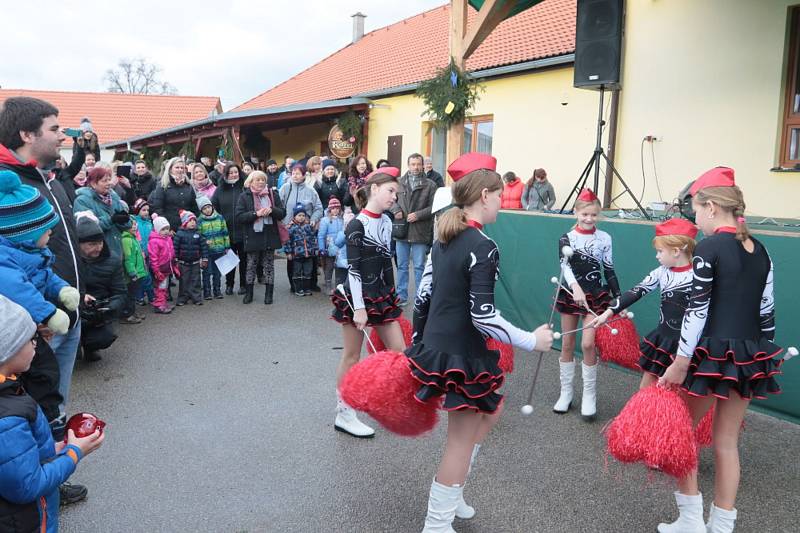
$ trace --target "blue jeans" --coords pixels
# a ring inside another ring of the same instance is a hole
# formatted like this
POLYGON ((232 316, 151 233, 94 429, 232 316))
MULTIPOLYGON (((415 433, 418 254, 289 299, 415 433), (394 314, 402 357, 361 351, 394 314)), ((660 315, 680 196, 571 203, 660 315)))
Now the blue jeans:
POLYGON ((396 250, 398 277, 397 284, 397 294, 401 301, 408 301, 408 280, 409 258, 413 264, 415 282, 415 289, 419 287, 427 258, 429 249, 429 245, 422 243, 411 243, 404 241, 396 241, 396 250))
POLYGON ((71 329, 64 335, 54 335, 49 344, 59 364, 59 392, 63 398, 63 403, 59 406, 62 416, 65 414, 65 406, 68 402, 71 380, 77 352, 81 337, 81 323, 79 320, 77 325, 71 329))
POLYGON ((211 296, 213 287, 213 295, 221 294, 221 273, 216 264, 216 260, 225 255, 221 253, 209 254, 208 263, 207 267, 202 270, 202 276, 203 296, 211 296))

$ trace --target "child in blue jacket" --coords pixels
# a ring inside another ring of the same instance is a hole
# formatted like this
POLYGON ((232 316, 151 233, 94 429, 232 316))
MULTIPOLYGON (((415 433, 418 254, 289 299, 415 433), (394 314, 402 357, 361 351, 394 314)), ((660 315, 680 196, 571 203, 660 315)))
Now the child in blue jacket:
POLYGON ((10 170, 1 170, 0 175, 0 281, 0 293, 28 310, 36 323, 45 325, 56 334, 65 334, 70 326, 69 315, 57 305, 70 312, 78 308, 80 296, 78 290, 70 286, 52 271, 51 267, 55 259, 52 253, 47 247, 52 228, 58 223, 59 219, 52 206, 35 187, 22 184, 18 175, 10 170))
POLYGON ((99 431, 87 437, 79 438, 69 429, 66 445, 54 443, 49 425, 41 409, 31 397, 26 394, 17 377, 29 368, 35 352, 36 325, 29 314, 20 306, 0 294, 0 316, 3 320, 3 326, 0 330, 0 531, 7 533, 28 533, 33 531, 58 532, 59 486, 71 476, 80 460, 101 445, 105 435, 99 431))
POLYGON ((296 296, 308 296, 312 295, 311 282, 313 271, 313 259, 318 253, 318 240, 312 225, 308 223, 308 217, 305 205, 298 202, 293 209, 292 223, 288 227, 289 239, 284 248, 287 255, 287 260, 293 261, 293 279, 296 296))
POLYGON ((319 251, 324 277, 324 289, 328 295, 332 295, 332 280, 336 257, 337 249, 335 243, 336 237, 340 231, 343 231, 344 226, 341 211, 341 204, 338 198, 334 196, 329 201, 326 214, 321 220, 318 232, 318 241, 319 251))

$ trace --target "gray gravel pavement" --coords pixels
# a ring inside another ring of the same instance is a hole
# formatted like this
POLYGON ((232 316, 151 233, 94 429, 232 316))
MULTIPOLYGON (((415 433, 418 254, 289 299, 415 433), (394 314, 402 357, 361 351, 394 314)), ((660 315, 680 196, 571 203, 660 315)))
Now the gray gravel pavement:
MULTIPOLYGON (((338 326, 327 318, 331 307, 324 296, 300 298, 289 295, 282 262, 277 262, 276 304, 264 307, 262 287, 257 288, 255 303, 244 307, 239 296, 180 308, 167 317, 149 313, 145 324, 120 327, 120 338, 98 364, 77 363, 71 409, 95 412, 108 422, 106 445, 83 462, 71 480, 89 486, 89 500, 62 510, 62 531, 69 533, 165 532, 420 532, 424 518, 428 489, 444 444, 444 422, 429 436, 417 439, 399 438, 379 428, 373 440, 358 440, 334 431, 334 375, 342 343, 338 326)), ((575 411, 559 417, 549 410, 557 395, 557 354, 545 354, 532 417, 520 416, 536 357, 518 352, 515 372, 507 379, 507 411, 485 444, 466 489, 466 499, 478 510, 475 519, 455 522, 457 532, 652 532, 659 521, 675 517, 671 480, 638 467, 624 468, 605 458, 601 428, 623 405, 639 381, 636 377, 604 367, 599 372, 599 420, 593 424, 583 423, 575 411)), ((749 412, 742 441, 743 463, 738 532, 795 532, 800 484, 800 426, 749 412)), ((709 497, 713 488, 712 453, 704 450, 701 459, 701 486, 709 497)))

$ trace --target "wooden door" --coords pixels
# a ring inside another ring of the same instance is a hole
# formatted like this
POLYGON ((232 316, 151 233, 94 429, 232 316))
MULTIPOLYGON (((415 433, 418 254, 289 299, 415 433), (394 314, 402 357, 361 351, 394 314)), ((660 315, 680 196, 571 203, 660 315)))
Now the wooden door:
POLYGON ((389 136, 387 140, 387 159, 391 165, 397 168, 401 168, 402 158, 402 135, 397 135, 395 136, 389 136))

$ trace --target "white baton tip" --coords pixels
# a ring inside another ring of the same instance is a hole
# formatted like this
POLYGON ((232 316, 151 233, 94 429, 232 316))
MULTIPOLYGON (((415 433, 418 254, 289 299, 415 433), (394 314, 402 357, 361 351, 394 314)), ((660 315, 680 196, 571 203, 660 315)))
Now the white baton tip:
POLYGON ((632 319, 634 318, 634 313, 629 311, 627 313, 627 318, 632 319))
POLYGON ((553 338, 557 340, 559 340, 561 337, 561 333, 559 332, 554 332, 553 334, 553 338))
POLYGON ((529 415, 533 413, 533 406, 528 404, 529 405, 524 405, 521 409, 521 413, 524 415, 529 415))
POLYGON ((611 334, 613 335, 617 335, 619 333, 618 329, 614 328, 611 329, 611 334))
POLYGON ((573 249, 569 246, 563 246, 561 250, 563 256, 567 258, 571 258, 573 254, 573 249))
POLYGON ((551 283, 556 284, 560 283, 559 282, 559 279, 555 276, 550 279, 551 283))
POLYGON ((340 293, 344 295, 345 293, 344 287, 343 284, 339 284, 336 286, 336 290, 340 293))
POLYGON ((797 356, 800 352, 796 347, 789 347, 787 350, 789 356, 793 357, 797 356))

